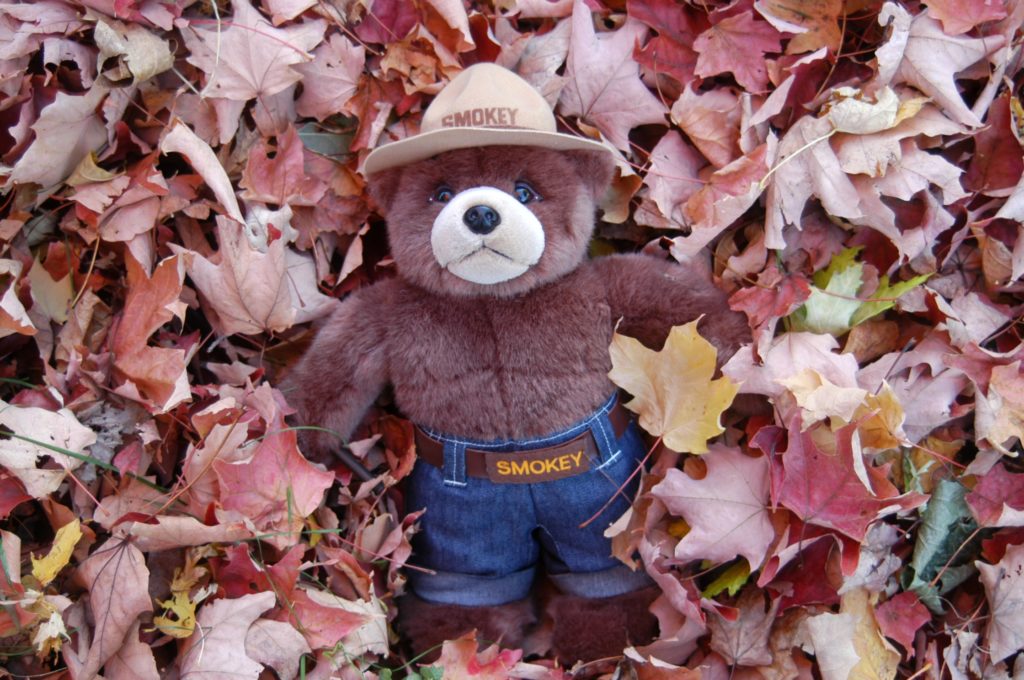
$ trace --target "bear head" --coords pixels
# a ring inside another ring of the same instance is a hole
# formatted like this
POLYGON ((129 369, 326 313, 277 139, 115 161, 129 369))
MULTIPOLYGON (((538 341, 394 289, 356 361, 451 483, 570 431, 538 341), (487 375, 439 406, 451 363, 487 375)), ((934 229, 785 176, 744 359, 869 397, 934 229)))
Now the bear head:
POLYGON ((576 268, 585 257, 595 221, 596 203, 607 187, 613 171, 612 155, 600 151, 578 150, 559 151, 531 146, 486 146, 448 151, 422 161, 373 174, 368 189, 387 221, 390 247, 400 277, 432 293, 449 296, 514 296, 559 278, 576 268))

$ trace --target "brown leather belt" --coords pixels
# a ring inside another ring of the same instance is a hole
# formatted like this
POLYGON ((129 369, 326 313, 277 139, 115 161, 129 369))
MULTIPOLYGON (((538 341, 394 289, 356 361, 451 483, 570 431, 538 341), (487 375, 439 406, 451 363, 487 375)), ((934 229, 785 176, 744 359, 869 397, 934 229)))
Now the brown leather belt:
MULTIPOLYGON (((599 448, 591 430, 587 429, 574 439, 549 447, 508 452, 487 451, 470 448, 465 448, 465 474, 470 477, 489 479, 497 483, 536 483, 569 477, 589 471, 591 462, 600 459, 599 448)), ((444 469, 444 444, 428 435, 417 426, 415 430, 415 442, 419 458, 432 466, 444 469)), ((617 438, 621 437, 629 423, 629 414, 617 399, 607 414, 617 438)))

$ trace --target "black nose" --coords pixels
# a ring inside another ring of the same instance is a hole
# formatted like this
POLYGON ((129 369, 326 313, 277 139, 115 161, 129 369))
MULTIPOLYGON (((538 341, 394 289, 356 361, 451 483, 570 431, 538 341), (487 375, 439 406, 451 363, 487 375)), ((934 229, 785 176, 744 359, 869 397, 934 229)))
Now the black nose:
POLYGON ((468 209, 464 214, 463 221, 471 232, 482 235, 490 234, 500 224, 501 220, 500 216, 496 211, 489 207, 484 205, 477 205, 468 209))

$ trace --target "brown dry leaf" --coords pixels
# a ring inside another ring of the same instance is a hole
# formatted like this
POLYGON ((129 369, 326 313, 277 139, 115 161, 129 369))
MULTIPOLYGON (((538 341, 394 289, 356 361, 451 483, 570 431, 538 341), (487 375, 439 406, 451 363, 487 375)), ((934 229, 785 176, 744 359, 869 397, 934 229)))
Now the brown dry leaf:
MULTIPOLYGON (((258 618, 249 629, 245 638, 245 652, 252 660, 275 669, 279 680, 292 680, 298 676, 300 668, 300 658, 312 651, 301 633, 288 623, 258 618)), ((350 649, 346 649, 347 654, 358 655, 350 649)))
POLYGON ((112 657, 121 649, 129 632, 133 630, 139 615, 152 611, 152 604, 148 592, 150 573, 146 566, 142 552, 130 542, 117 538, 110 538, 85 559, 79 567, 79 574, 89 591, 89 603, 95 625, 94 636, 87 655, 83 661, 79 677, 92 677, 112 657))
POLYGON ((724 431, 720 422, 721 414, 728 408, 737 392, 739 385, 724 377, 712 381, 716 366, 716 350, 697 331, 698 320, 682 326, 673 327, 662 350, 658 352, 648 349, 635 339, 615 334, 610 349, 613 367, 609 375, 611 380, 635 397, 625 406, 639 416, 639 423, 645 430, 658 437, 672 450, 700 454, 708 451, 707 441, 724 431))
POLYGON ((106 22, 101 19, 96 23, 94 38, 100 51, 99 60, 101 64, 109 58, 124 59, 120 69, 126 72, 115 74, 108 71, 107 75, 114 80, 130 77, 133 84, 137 84, 172 68, 174 59, 167 41, 158 37, 138 24, 127 24, 116 21, 106 22))
POLYGON ((874 608, 867 590, 855 589, 843 595, 839 614, 824 613, 808 618, 805 623, 823 680, 891 680, 895 678, 901 655, 882 637, 874 615, 874 608))
POLYGON ((273 592, 266 591, 232 599, 222 599, 208 602, 202 606, 197 617, 197 626, 204 634, 190 637, 183 644, 177 661, 181 676, 201 680, 220 680, 226 677, 258 677, 264 667, 246 654, 244 642, 251 627, 261 614, 274 606, 276 599, 273 592))
POLYGON ((16 283, 21 274, 23 267, 21 262, 11 259, 0 259, 0 279, 7 278, 9 282, 0 299, 0 338, 16 333, 24 335, 34 335, 37 331, 28 314, 18 297, 16 283))
POLYGON ((0 425, 17 435, 0 439, 0 464, 22 482, 27 493, 35 498, 43 499, 58 489, 68 473, 82 465, 82 460, 60 453, 60 449, 86 455, 86 449, 97 441, 96 434, 90 429, 80 424, 73 413, 65 408, 55 412, 37 407, 21 407, 0 400, 0 425), (59 465, 55 468, 37 468, 38 460, 47 456, 59 465), (40 442, 36 444, 28 440, 40 442))
POLYGON ((764 666, 772 663, 773 655, 769 648, 769 633, 775 620, 781 599, 773 600, 766 609, 764 593, 756 588, 746 588, 735 605, 738 611, 735 618, 730 620, 714 609, 709 610, 708 627, 711 634, 710 647, 721 655, 731 664, 746 666, 764 666))
MULTIPOLYGON (((208 259, 190 251, 186 258, 189 275, 208 303, 208 311, 216 314, 215 324, 221 334, 279 332, 291 326, 325 316, 338 301, 319 292, 316 279, 315 265, 311 257, 293 251, 280 239, 273 241, 264 253, 249 243, 243 226, 218 215, 216 229, 220 249, 214 258, 208 259)), ((187 252, 174 246, 178 252, 187 252)))
POLYGON ((786 54, 798 54, 814 51, 824 46, 834 53, 838 51, 842 36, 839 19, 844 10, 844 2, 840 0, 757 0, 754 5, 755 9, 779 30, 795 34, 788 44, 786 50, 786 54))

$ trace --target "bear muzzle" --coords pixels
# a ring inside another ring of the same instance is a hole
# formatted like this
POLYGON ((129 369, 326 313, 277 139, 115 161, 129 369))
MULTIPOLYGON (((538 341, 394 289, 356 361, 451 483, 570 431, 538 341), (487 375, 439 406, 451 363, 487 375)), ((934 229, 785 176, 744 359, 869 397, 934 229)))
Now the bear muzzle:
POLYGON ((484 285, 491 285, 517 278, 538 262, 546 247, 543 226, 534 213, 509 194, 495 187, 476 187, 460 192, 449 201, 435 219, 431 233, 431 244, 434 256, 441 267, 463 280, 484 285))

